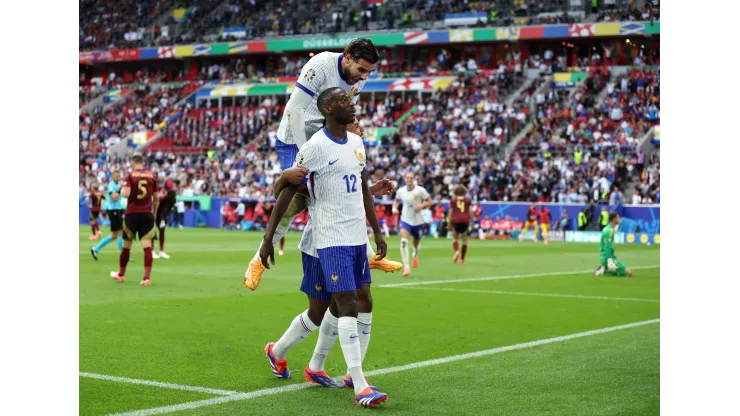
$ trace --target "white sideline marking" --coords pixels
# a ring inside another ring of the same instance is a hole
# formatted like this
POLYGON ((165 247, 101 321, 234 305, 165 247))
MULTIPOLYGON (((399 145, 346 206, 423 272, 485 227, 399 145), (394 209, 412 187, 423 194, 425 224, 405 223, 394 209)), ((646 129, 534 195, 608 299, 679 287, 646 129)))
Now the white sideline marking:
POLYGON ((135 384, 152 386, 156 387, 173 389, 191 391, 218 395, 227 396, 237 394, 240 392, 203 387, 182 385, 155 381, 112 376, 107 375, 83 372, 79 372, 79 376, 89 378, 135 384))
POLYGON ((627 301, 660 302, 656 299, 636 298, 609 297, 601 296, 582 295, 574 294, 559 294, 545 293, 523 292, 508 291, 486 290, 463 289, 447 288, 440 288, 420 287, 406 286, 399 289, 410 289, 423 290, 444 291, 478 293, 498 294, 509 295, 539 296, 546 297, 561 297, 568 298, 591 299, 608 300, 627 301))
MULTIPOLYGON (((486 356, 504 352, 522 349, 584 337, 661 322, 659 318, 644 321, 583 332, 508 346, 501 347, 425 361, 405 365, 370 371, 364 374, 371 376, 387 374, 443 364, 473 358, 486 356)), ((162 414, 179 411, 193 409, 236 401, 248 400, 253 398, 272 395, 319 386, 312 383, 306 383, 292 384, 275 388, 263 389, 245 393, 238 393, 233 395, 184 403, 180 404, 120 413, 110 416, 145 416, 162 414)), ((341 382, 343 376, 334 379, 341 382)))
MULTIPOLYGON (((587 273, 592 273, 594 269, 589 270, 584 270, 568 272, 552 272, 532 274, 513 275, 505 276, 496 276, 473 278, 442 280, 422 281, 376 285, 382 288, 399 287, 437 284, 480 281, 485 281, 511 279, 537 277, 580 274, 587 273)), ((651 265, 649 266, 643 266, 631 267, 632 270, 649 269, 660 268, 660 265, 651 265)))

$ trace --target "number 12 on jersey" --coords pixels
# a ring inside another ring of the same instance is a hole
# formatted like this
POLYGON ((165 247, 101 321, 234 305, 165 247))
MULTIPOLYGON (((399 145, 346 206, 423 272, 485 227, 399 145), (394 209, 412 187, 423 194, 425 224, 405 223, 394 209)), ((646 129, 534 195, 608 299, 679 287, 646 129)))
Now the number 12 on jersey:
POLYGON ((352 193, 357 192, 356 187, 356 183, 357 179, 355 175, 351 174, 352 175, 346 175, 342 178, 346 181, 347 191, 348 193, 352 193), (350 187, 350 183, 351 181, 351 185, 350 187))

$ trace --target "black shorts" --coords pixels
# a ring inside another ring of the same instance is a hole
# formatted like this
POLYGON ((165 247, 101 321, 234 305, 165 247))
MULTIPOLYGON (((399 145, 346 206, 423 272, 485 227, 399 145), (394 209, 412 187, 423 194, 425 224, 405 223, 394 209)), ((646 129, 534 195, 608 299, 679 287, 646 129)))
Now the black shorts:
POLYGON ((124 210, 120 209, 115 210, 107 210, 106 212, 110 220, 110 226, 111 232, 115 232, 123 230, 123 216, 124 210))
POLYGON ((453 227, 454 231, 458 234, 466 234, 468 230, 469 226, 469 223, 465 222, 466 223, 453 223, 453 227))
POLYGON ((165 228, 169 220, 169 213, 166 214, 162 213, 158 213, 155 226, 160 229, 165 228), (165 227, 160 227, 161 222, 164 221, 164 223, 165 227))
POLYGON ((101 211, 90 211, 90 222, 95 221, 99 218, 100 212, 101 211))
POLYGON ((123 227, 124 234, 123 235, 124 239, 128 241, 132 241, 136 239, 138 234, 138 239, 152 239, 155 234, 155 221, 153 213, 130 213, 125 215, 123 227))

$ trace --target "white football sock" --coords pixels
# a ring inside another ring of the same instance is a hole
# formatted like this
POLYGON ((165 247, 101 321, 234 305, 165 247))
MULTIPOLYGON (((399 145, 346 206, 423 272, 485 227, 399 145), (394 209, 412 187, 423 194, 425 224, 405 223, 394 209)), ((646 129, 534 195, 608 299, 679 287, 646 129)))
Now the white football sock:
MULTIPOLYGON (((362 362, 364 362, 370 339, 371 328, 372 322, 372 312, 366 313, 360 312, 357 319, 358 323, 359 337, 361 350, 361 354, 362 362)), ((349 371, 347 373, 349 376, 349 371)))
POLYGON ((400 247, 401 255, 404 268, 409 268, 409 262, 408 243, 408 239, 405 238, 401 238, 400 247))
POLYGON ((332 315, 329 309, 327 309, 320 326, 319 335, 314 352, 310 361, 309 367, 312 371, 319 372, 324 371, 324 364, 328 354, 335 341, 338 336, 338 318, 332 315))
POLYGON ((414 248, 413 253, 413 257, 416 258, 417 258, 420 250, 420 242, 419 245, 415 247, 414 248))
POLYGON ((369 387, 365 379, 362 369, 362 356, 359 338, 358 330, 357 318, 353 317, 340 317, 338 320, 338 328, 340 344, 348 367, 348 371, 353 381, 355 394, 362 392, 365 388, 369 387))
POLYGON ((382 226, 382 229, 384 233, 386 238, 388 238, 390 237, 389 233, 389 229, 386 223, 385 222, 382 226))
POLYGON ((288 350, 303 341, 310 333, 318 328, 308 317, 308 309, 294 318, 289 327, 280 339, 275 344, 273 348, 273 353, 277 359, 283 359, 286 357, 288 350))
POLYGON ((373 251, 371 240, 370 242, 370 238, 368 235, 368 241, 366 245, 366 251, 368 260, 372 260, 374 258, 375 254, 374 249, 373 251))

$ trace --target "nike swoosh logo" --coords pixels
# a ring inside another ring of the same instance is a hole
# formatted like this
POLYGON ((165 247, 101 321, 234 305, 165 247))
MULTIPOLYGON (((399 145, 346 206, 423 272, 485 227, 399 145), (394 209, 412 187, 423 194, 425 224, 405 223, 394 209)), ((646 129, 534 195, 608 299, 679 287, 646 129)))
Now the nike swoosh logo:
POLYGON ((329 164, 330 166, 337 162, 338 160, 337 158, 336 160, 329 162, 329 164))
POLYGON ((368 335, 371 333, 369 332, 362 331, 362 334, 368 335))
POLYGON ((350 339, 358 338, 358 335, 354 335, 356 336, 350 336, 350 339))

